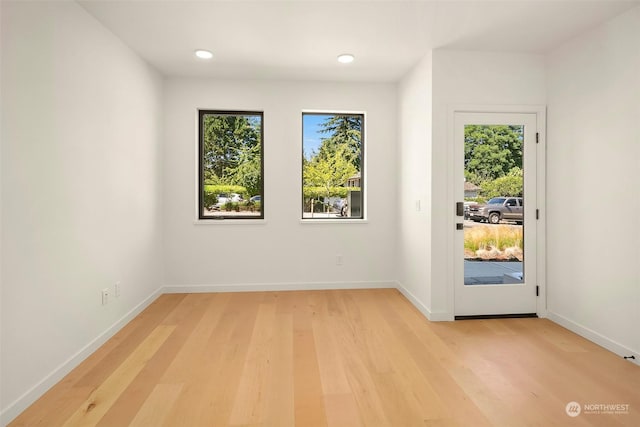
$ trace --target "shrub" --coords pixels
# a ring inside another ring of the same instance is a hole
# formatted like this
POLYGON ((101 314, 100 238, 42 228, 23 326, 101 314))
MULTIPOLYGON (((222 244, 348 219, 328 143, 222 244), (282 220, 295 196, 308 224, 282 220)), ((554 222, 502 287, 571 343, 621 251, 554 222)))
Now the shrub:
POLYGON ((254 212, 260 212, 261 206, 260 202, 255 201, 255 203, 249 200, 239 204, 240 209, 245 211, 254 212))
POLYGON ((478 203, 479 204, 486 204, 487 200, 486 198, 481 196, 476 196, 478 197, 470 198, 465 198, 465 201, 474 202, 478 203))
POLYGON ((522 227, 512 227, 505 225, 498 225, 496 226, 475 226, 464 231, 464 243, 465 251, 476 256, 485 255, 490 255, 491 258, 506 259, 516 258, 522 261, 523 241, 523 232, 522 227))
POLYGON ((327 189, 324 187, 319 187, 303 186, 303 195, 305 199, 319 199, 327 197, 335 197, 346 198, 349 191, 360 191, 360 187, 330 187, 327 195, 327 189))
POLYGON ((212 209, 217 202, 218 201, 217 194, 213 193, 204 192, 203 199, 203 206, 208 209, 212 209))
POLYGON ((224 194, 235 193, 239 194, 244 198, 248 198, 249 194, 246 188, 242 186, 234 185, 218 185, 204 184, 204 191, 205 195, 208 193, 216 195, 219 194, 224 194))
POLYGON ((491 181, 487 181, 481 184, 481 192, 484 197, 489 198, 501 196, 521 197, 523 193, 523 170, 517 167, 515 167, 510 170, 508 174, 491 181))

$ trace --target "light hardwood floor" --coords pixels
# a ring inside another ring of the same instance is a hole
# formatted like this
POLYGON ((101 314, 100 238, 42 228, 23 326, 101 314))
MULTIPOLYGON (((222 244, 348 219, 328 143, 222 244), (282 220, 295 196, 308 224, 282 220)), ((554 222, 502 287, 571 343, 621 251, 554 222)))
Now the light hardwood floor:
POLYGON ((372 290, 275 292, 163 295, 121 331, 22 414, 10 426, 245 426, 462 426, 640 426, 640 368, 545 319, 471 320, 430 324, 396 289, 372 290), (630 405, 628 414, 581 414, 571 419, 564 408, 570 402, 630 405))

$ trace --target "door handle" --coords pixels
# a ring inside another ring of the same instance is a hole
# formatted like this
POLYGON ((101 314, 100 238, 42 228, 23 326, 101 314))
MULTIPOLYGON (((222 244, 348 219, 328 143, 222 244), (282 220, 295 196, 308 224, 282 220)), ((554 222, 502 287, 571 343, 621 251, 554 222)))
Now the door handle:
POLYGON ((463 230, 464 228, 464 224, 462 223, 456 223, 456 230, 463 230))
POLYGON ((456 205, 456 216, 464 216, 464 203, 462 202, 457 202, 456 205))

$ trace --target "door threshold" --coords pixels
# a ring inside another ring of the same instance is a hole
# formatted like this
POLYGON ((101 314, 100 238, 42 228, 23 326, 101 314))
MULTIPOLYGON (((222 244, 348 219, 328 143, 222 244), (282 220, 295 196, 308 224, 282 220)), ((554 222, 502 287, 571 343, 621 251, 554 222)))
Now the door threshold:
POLYGON ((536 318, 538 317, 536 313, 522 313, 518 314, 500 314, 478 315, 469 315, 455 316, 454 319, 457 320, 467 320, 490 319, 496 319, 519 318, 536 318))

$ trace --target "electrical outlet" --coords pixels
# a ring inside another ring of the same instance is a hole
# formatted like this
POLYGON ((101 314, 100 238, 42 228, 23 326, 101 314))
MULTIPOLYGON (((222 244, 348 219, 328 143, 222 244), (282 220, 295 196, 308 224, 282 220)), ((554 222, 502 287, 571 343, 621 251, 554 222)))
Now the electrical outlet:
POLYGON ((102 305, 107 305, 109 301, 109 290, 110 289, 106 288, 102 290, 102 305))
POLYGON ((116 298, 119 298, 121 294, 121 282, 119 281, 117 281, 114 286, 114 293, 116 298))
POLYGON ((343 256, 341 255, 336 255, 336 265, 340 266, 343 265, 343 256))

